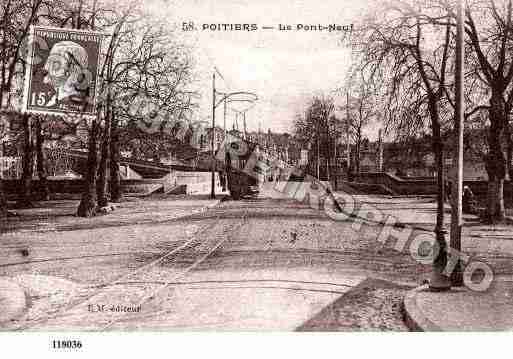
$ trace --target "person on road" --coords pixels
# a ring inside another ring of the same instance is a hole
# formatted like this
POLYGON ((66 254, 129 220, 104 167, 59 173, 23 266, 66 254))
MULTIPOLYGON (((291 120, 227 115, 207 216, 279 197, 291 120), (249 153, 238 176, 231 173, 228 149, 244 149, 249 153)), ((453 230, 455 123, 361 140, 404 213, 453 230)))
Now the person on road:
POLYGON ((463 192, 462 205, 462 209, 463 213, 472 214, 476 213, 476 202, 475 197, 469 186, 464 186, 463 192))

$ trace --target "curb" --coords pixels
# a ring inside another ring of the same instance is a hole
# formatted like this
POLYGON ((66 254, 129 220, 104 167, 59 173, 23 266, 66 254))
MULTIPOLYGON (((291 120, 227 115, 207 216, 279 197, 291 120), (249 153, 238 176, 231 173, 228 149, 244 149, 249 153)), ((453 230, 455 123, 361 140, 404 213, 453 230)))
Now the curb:
POLYGON ((424 285, 408 291, 403 301, 403 319, 406 325, 411 331, 418 332, 440 332, 444 330, 438 326, 430 320, 423 314, 422 310, 418 307, 416 298, 418 293, 425 291, 429 291, 429 285, 424 285))
POLYGON ((23 288, 17 284, 8 280, 0 278, 0 325, 6 324, 14 320, 24 313, 26 309, 27 305, 27 297, 25 292, 23 288))

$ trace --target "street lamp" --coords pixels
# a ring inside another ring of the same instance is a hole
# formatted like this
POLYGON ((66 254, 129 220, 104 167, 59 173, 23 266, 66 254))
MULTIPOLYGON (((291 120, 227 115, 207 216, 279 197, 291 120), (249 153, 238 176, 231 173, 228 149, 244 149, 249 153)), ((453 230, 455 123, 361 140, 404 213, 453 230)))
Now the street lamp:
MULTIPOLYGON (((455 156, 455 180, 453 181, 454 187, 451 192, 455 194, 452 199, 451 223, 450 244, 450 248, 461 252, 462 214, 463 171, 463 140, 464 118, 464 96, 463 92, 464 70, 464 43, 463 0, 459 0, 457 6, 457 23, 456 44, 455 93, 455 131, 457 138, 457 146, 455 156)), ((452 285, 458 287, 463 285, 463 277, 461 263, 458 259, 451 277, 452 285)))
MULTIPOLYGON (((458 0, 456 4, 456 18, 457 22, 456 31, 456 50, 455 73, 455 124, 456 142, 457 144, 455 153, 453 187, 451 191, 452 210, 451 215, 450 250, 461 251, 462 208, 463 166, 463 136, 464 102, 463 84, 464 78, 463 64, 464 56, 464 41, 463 0, 458 0)), ((463 286, 463 276, 461 270, 461 264, 458 257, 456 264, 450 277, 445 272, 445 268, 447 264, 447 255, 445 239, 445 231, 440 228, 436 228, 436 239, 439 247, 437 256, 433 264, 433 270, 430 285, 430 289, 439 291, 448 290, 453 286, 463 286)))

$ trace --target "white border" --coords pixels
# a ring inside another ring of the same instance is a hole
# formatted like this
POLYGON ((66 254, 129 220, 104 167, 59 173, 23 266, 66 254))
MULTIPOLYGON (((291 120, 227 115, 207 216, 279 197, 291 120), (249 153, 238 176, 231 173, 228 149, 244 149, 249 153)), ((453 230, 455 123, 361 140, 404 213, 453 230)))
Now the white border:
POLYGON ((24 357, 51 358, 62 355, 70 355, 81 358, 106 358, 110 357, 133 358, 163 357, 178 358, 187 358, 260 359, 265 358, 294 359, 366 358, 379 359, 388 357, 399 359, 405 358, 431 359, 443 353, 443 357, 476 358, 494 358, 505 357, 510 350, 508 344, 513 337, 511 333, 496 332, 490 333, 445 333, 439 334, 425 333, 311 333, 255 332, 221 333, 211 332, 159 332, 136 331, 130 332, 87 333, 81 332, 58 332, 0 333, 0 343, 7 358, 24 357), (80 340, 84 346, 79 350, 52 349, 52 340, 65 340, 80 340))

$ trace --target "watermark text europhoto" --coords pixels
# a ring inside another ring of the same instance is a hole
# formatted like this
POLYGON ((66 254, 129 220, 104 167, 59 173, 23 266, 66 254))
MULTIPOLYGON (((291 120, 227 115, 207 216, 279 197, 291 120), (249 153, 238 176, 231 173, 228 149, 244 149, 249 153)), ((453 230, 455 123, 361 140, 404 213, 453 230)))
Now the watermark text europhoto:
MULTIPOLYGON (((364 224, 377 227, 379 231, 375 240, 384 245, 391 242, 393 250, 403 253, 409 253, 414 260, 423 265, 432 265, 439 252, 439 247, 434 233, 417 229, 411 225, 403 224, 394 216, 385 214, 372 204, 360 202, 352 195, 345 193, 333 193, 330 184, 304 173, 300 168, 291 166, 279 159, 253 150, 242 172, 257 178, 274 169, 278 172, 278 177, 285 180, 275 182, 273 189, 291 199, 306 203, 313 209, 323 210, 328 217, 336 221, 352 221, 351 230, 358 232, 362 230, 364 224), (300 182, 290 180, 294 176, 305 178, 300 182)), ((114 101, 125 106, 128 110, 128 115, 134 119, 139 129, 147 133, 166 133, 183 140, 189 130, 195 130, 199 127, 209 126, 206 121, 193 121, 185 116, 176 116, 163 105, 159 105, 142 91, 132 91, 124 93, 115 93, 114 101)), ((465 286, 475 291, 486 291, 493 281, 494 273, 488 264, 474 259, 466 254, 448 247, 447 252, 447 263, 443 274, 450 276, 459 260, 464 268, 463 277, 465 286), (473 280, 480 271, 480 281, 473 280)), ((232 135, 228 134, 220 148, 231 152, 231 156, 247 156, 250 147, 244 145, 244 141, 232 135), (243 145, 236 148, 227 145, 236 140, 243 145)), ((98 106, 109 97, 113 97, 113 88, 108 85, 98 95, 96 105, 98 106)), ((35 45, 44 50, 49 48, 44 39, 36 35, 32 40, 35 45)), ((84 84, 88 84, 92 76, 85 67, 81 78, 84 84)), ((27 59, 30 65, 44 60, 38 56, 34 56, 27 59)), ((224 162, 224 151, 217 151, 217 159, 224 162)), ((56 67, 66 61, 54 61, 56 67)))
MULTIPOLYGON (((246 174, 257 178, 268 173, 273 169, 278 173, 277 177, 284 180, 274 182, 273 189, 286 197, 309 205, 311 209, 323 210, 329 218, 335 221, 351 221, 351 230, 355 232, 361 231, 364 223, 369 226, 373 226, 378 229, 375 241, 388 246, 399 253, 407 253, 418 263, 424 265, 432 265, 438 254, 440 249, 434 232, 401 223, 395 216, 385 214, 374 205, 358 201, 354 196, 343 192, 334 193, 329 183, 320 181, 316 178, 303 172, 300 168, 292 166, 277 158, 273 158, 253 150, 242 172, 246 174), (304 181, 291 181, 293 176, 302 177, 304 181)), ((447 251, 447 263, 442 274, 450 277, 459 260, 462 266, 464 285, 471 290, 482 292, 487 290, 493 281, 494 275, 492 268, 486 263, 479 261, 464 253, 448 247, 447 251)), ((233 141, 244 142, 234 136, 228 135, 221 147, 231 152, 232 156, 247 156, 248 146, 239 146, 235 148, 227 145, 233 141)), ((218 151, 217 160, 224 160, 222 151, 218 151)))

